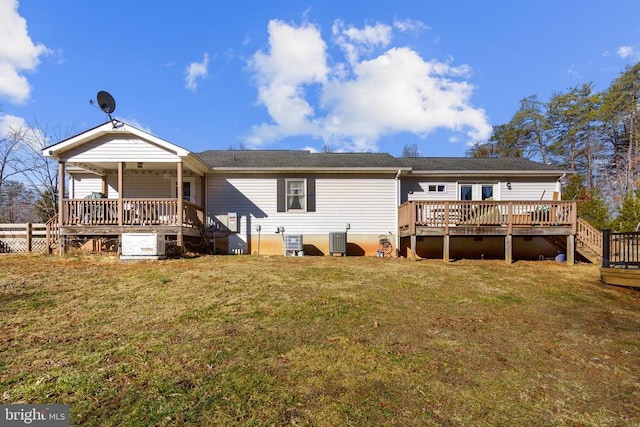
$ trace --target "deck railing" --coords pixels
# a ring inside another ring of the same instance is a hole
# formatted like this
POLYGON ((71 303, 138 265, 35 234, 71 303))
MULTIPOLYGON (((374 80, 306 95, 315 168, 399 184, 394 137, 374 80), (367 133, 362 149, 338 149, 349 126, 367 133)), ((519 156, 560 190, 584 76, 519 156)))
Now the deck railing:
POLYGON ((539 226, 543 227, 558 226, 569 226, 576 227, 576 204, 572 201, 409 201, 402 204, 399 208, 398 214, 400 230, 407 230, 411 234, 415 234, 415 227, 492 226, 539 226))
POLYGON ((603 232, 603 251, 602 264, 603 268, 618 267, 626 268, 631 267, 640 267, 640 232, 613 232, 605 229, 603 232))
POLYGON ((59 215, 55 214, 51 219, 45 223, 46 231, 46 241, 47 253, 51 253, 53 251, 54 245, 58 244, 60 240, 59 215))
POLYGON ((603 239, 602 232, 594 227, 586 221, 578 217, 577 224, 577 231, 576 242, 586 247, 600 256, 602 254, 603 244, 603 239))
POLYGON ((122 225, 127 226, 164 225, 180 225, 188 227, 202 228, 204 220, 204 213, 202 208, 192 203, 183 201, 183 224, 178 224, 178 200, 173 198, 161 198, 149 199, 128 198, 122 200, 122 222, 119 218, 119 199, 64 199, 64 225, 71 226, 115 226, 122 225))

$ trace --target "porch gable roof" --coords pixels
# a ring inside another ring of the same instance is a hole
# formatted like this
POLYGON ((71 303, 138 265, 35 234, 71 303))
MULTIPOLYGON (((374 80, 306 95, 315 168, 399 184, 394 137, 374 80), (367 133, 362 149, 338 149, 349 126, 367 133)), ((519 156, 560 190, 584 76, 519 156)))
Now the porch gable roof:
MULTIPOLYGON (((82 146, 96 141, 103 137, 113 136, 114 139, 129 135, 134 137, 175 157, 175 161, 182 160, 185 165, 196 172, 201 175, 206 173, 209 169, 208 165, 202 161, 199 157, 187 150, 179 146, 157 137, 149 133, 119 121, 109 121, 100 125, 47 147, 41 151, 44 156, 60 160, 64 158, 65 153, 68 153, 82 146)), ((140 161, 145 160, 141 158, 140 161)))

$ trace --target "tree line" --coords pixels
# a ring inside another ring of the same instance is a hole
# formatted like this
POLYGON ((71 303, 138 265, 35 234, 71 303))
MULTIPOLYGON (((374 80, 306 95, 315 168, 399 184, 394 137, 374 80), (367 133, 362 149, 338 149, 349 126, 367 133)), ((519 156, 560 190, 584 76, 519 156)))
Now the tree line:
POLYGON ((0 135, 0 223, 7 223, 46 222, 57 214, 58 181, 57 163, 51 159, 42 156, 42 149, 46 147, 50 140, 56 140, 59 135, 58 129, 50 129, 37 124, 27 125, 11 128, 4 135, 0 135))
POLYGON ((634 231, 640 226, 640 62, 628 67, 602 92, 596 92, 592 83, 584 83, 560 92, 553 92, 548 102, 541 101, 535 94, 521 100, 518 109, 508 123, 495 125, 488 141, 476 144, 467 151, 467 155, 473 157, 520 157, 555 165, 575 171, 564 185, 563 198, 579 200, 579 215, 600 228, 608 227, 621 231, 634 231))

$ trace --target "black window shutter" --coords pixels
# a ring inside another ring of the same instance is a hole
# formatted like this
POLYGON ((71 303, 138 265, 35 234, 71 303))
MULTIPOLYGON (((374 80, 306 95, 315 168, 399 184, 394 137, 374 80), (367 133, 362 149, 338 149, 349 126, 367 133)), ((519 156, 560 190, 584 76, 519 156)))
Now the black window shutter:
POLYGON ((286 199, 285 178, 277 178, 277 212, 286 212, 286 199))
POLYGON ((315 178, 307 178, 307 212, 316 212, 316 187, 315 178))

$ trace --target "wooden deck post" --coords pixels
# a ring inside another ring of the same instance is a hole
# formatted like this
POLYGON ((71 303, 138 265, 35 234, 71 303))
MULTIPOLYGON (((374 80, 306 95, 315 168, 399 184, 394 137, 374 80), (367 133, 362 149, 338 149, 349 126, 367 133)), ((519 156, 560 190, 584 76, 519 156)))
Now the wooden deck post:
POLYGON ((567 265, 574 265, 575 263, 575 235, 571 234, 572 235, 567 235, 566 242, 566 246, 567 250, 566 259, 567 265))
POLYGON ((609 229, 604 229, 602 232, 602 268, 610 268, 610 256, 611 240, 610 236, 611 230, 609 229))
POLYGON ((32 253, 32 240, 33 234, 32 223, 26 223, 26 249, 28 253, 32 253))
POLYGON ((106 198, 108 191, 108 185, 106 172, 101 178, 101 192, 106 198))
POLYGON ((513 261, 513 238, 512 234, 507 234, 505 237, 505 260, 507 264, 511 264, 513 261))
POLYGON ((411 259, 414 261, 416 261, 416 254, 417 238, 415 234, 412 234, 410 237, 410 243, 411 259))
POLYGON ((177 164, 177 187, 176 191, 177 199, 177 224, 179 228, 179 231, 176 237, 177 241, 177 245, 182 252, 183 248, 183 241, 182 228, 184 221, 184 195, 183 172, 183 164, 181 160, 177 164))
POLYGON ((45 235, 46 253, 49 254, 51 253, 51 226, 49 222, 47 222, 46 225, 45 230, 46 228, 45 235))
POLYGON ((58 216, 60 232, 58 249, 59 255, 64 255, 64 240, 61 229, 65 225, 66 221, 66 217, 64 200, 65 190, 65 162, 61 161, 58 164, 58 216))
POLYGON ((450 235, 446 233, 443 237, 443 261, 445 262, 449 262, 450 260, 450 235))
POLYGON ((124 181, 124 172, 126 163, 120 161, 118 164, 118 225, 123 227, 124 221, 124 208, 123 203, 124 181))

